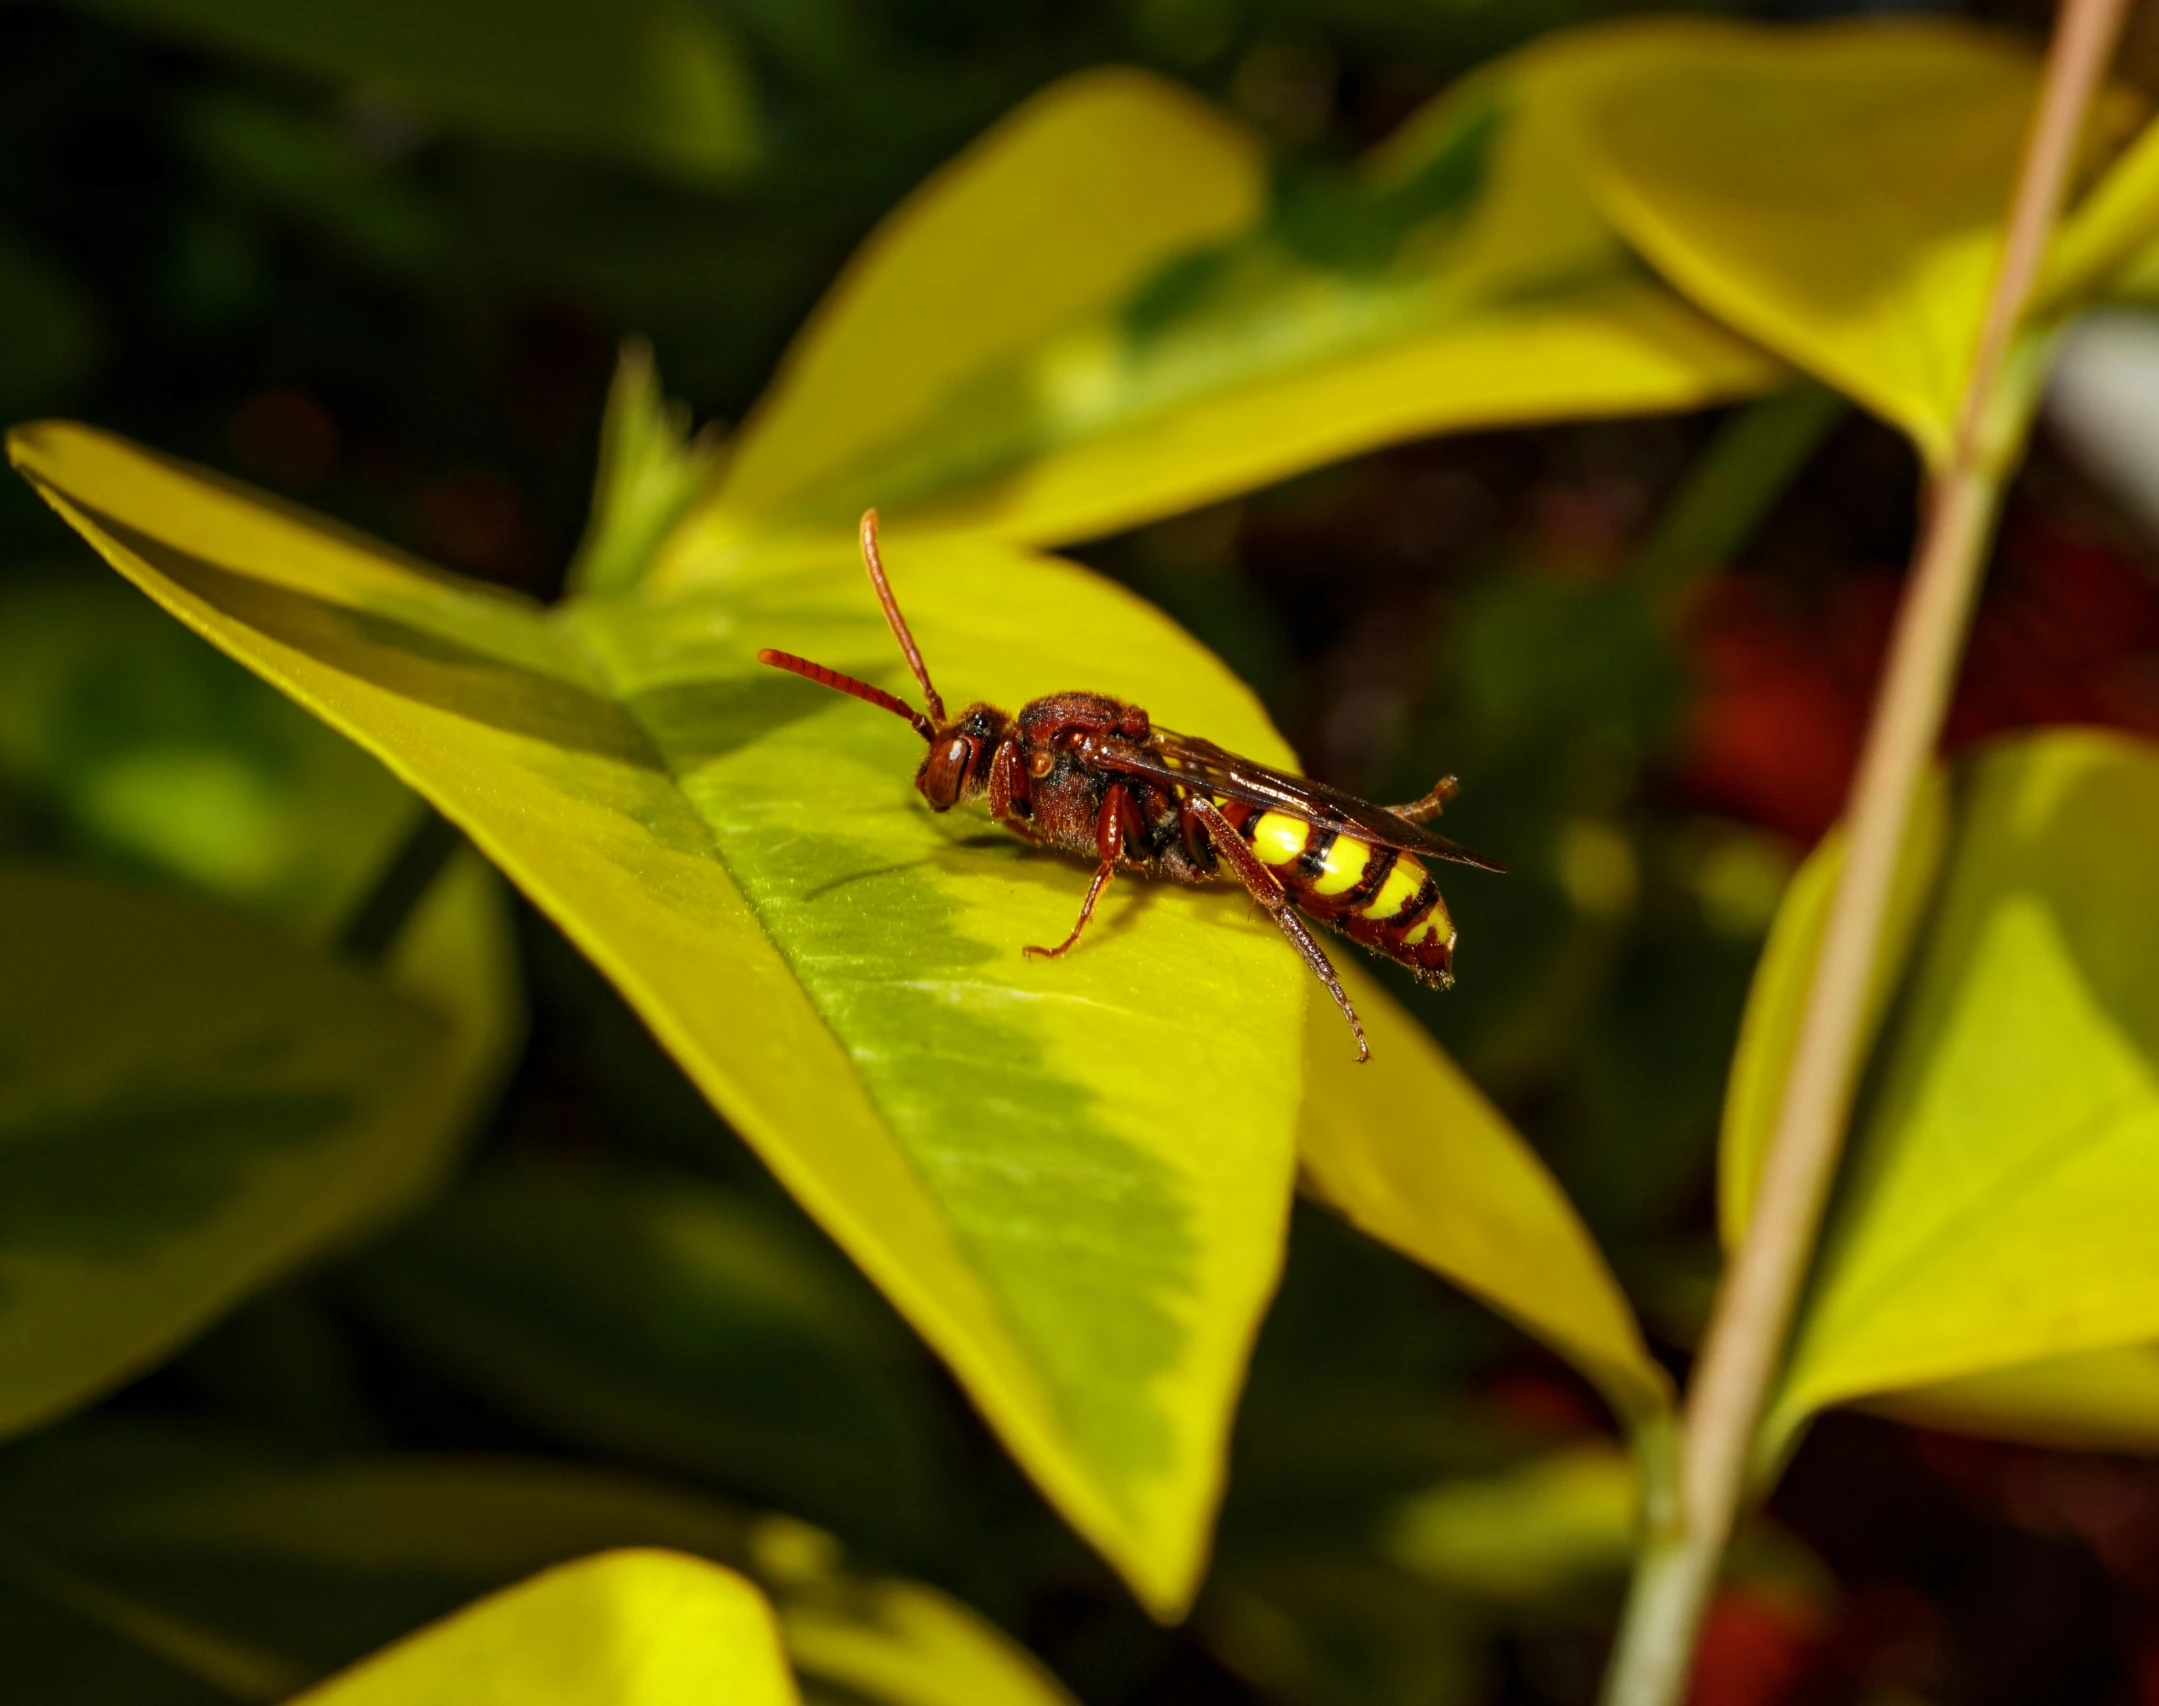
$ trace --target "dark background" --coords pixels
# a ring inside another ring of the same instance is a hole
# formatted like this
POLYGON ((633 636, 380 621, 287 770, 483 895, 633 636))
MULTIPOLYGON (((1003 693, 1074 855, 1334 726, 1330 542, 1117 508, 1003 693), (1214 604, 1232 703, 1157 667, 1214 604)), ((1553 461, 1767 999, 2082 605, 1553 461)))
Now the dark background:
MULTIPOLYGON (((585 157, 483 144, 289 72, 131 30, 84 8, 0 2, 0 418, 67 412, 239 475, 466 573, 554 597, 583 520, 605 387, 620 338, 649 336, 665 382, 704 418, 737 421, 851 247, 923 176, 1028 93, 1085 64, 1145 61, 1243 112, 1290 158, 1348 158, 1481 58, 1608 9, 1567 0, 1167 0, 1015 6, 992 0, 750 0, 726 10, 752 64, 768 131, 764 161, 736 185, 698 190, 585 157)), ((1643 619, 1616 575, 1719 420, 1712 415, 1474 435, 1406 446, 1074 552, 1164 605, 1243 672, 1316 772, 1381 798, 1414 796, 1444 766, 1468 784, 1451 826, 1516 870, 1462 898, 1461 988, 1418 1009, 1540 1147, 1590 1221, 1676 1370, 1715 1276, 1710 1178, 1718 1104, 1745 987, 1783 877, 1838 811, 1914 526, 1917 464, 1889 429, 1847 414, 1679 632, 1643 619)), ((932 1363, 905 1343, 894 1352, 962 1489, 926 1526, 811 1510, 867 1557, 947 1585, 1016 1631, 1088 1702, 1589 1700, 1618 1589, 1606 1578, 1530 1603, 1490 1604, 1389 1571, 1367 1543, 1391 1503, 1446 1473, 1495 1467, 1607 1425, 1570 1372, 1427 1277, 1300 1209, 1289 1277, 1255 1364, 1215 1586, 1189 1630, 1154 1630, 1040 1507, 932 1363), (1269 1668, 1235 1607, 1272 1605, 1319 1656, 1304 1682, 1269 1668)), ((1773 1510, 1827 1571, 1794 1596, 1731 1591, 1712 1614, 1701 1701, 2159 1701, 2159 1477, 2138 1464, 2004 1447, 1834 1416, 1813 1430, 1773 1510)), ((498 1446, 641 1461, 537 1418, 424 1352, 370 1288, 367 1265, 426 1257, 425 1224, 401 1246, 281 1289, 113 1404, 120 1410, 224 1418, 301 1442, 498 1446), (263 1378, 295 1335, 341 1371, 330 1385, 263 1378)), ((2014 493, 1950 733, 1956 743, 2034 722, 2102 722, 2159 734, 2159 588, 2153 555, 2043 439, 2014 493)), ((618 1157, 693 1171, 838 1265, 575 953, 528 911, 521 916, 534 1033, 483 1149, 496 1160, 618 1157)), ((0 577, 106 572, 13 481, 0 490, 0 577)), ((125 863, 20 776, 0 778, 0 839, 69 858, 125 863)), ((2145 19, 2123 70, 2159 84, 2159 36, 2145 19)), ((771 1484, 718 1469, 703 1478, 750 1504, 779 1497, 771 1484)), ((2044 7, 1983 9, 2036 32, 2044 7)))

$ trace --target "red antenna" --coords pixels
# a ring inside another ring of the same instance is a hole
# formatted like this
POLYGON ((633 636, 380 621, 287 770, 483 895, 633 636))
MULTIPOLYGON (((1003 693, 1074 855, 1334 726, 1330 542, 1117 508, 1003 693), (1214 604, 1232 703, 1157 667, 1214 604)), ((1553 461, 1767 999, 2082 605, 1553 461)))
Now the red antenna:
POLYGON ((948 720, 942 699, 932 683, 922 656, 898 607, 884 570, 879 549, 877 511, 872 508, 865 511, 860 522, 860 547, 866 568, 881 603, 889 625, 912 672, 923 690, 933 718, 940 726, 948 720))
POLYGON ((879 551, 876 510, 865 511, 860 528, 860 545, 865 564, 892 631, 909 666, 925 694, 935 721, 878 687, 793 654, 767 648, 757 653, 759 663, 779 668, 887 710, 908 720, 927 742, 935 743, 938 728, 948 717, 942 700, 931 682, 924 661, 899 610, 884 571, 879 551))
POLYGON ((795 655, 768 648, 756 654, 760 663, 781 669, 888 710, 906 719, 931 743, 936 740, 936 728, 923 714, 896 697, 870 684, 795 655))

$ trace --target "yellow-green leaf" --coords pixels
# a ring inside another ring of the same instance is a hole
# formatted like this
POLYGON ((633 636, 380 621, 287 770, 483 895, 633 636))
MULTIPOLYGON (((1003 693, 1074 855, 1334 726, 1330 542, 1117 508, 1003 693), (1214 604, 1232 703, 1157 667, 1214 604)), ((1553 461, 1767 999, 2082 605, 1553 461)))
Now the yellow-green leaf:
MULTIPOLYGON (((1983 1375, 1972 1422, 1999 1431, 2020 1384, 2041 1421, 2053 1405, 2040 1365, 2089 1390, 2091 1353, 2129 1351, 2159 1339, 2159 1270, 2149 1234, 2159 1202, 2159 906, 2146 852, 2159 842, 2159 751, 2117 736, 2061 732, 2008 741, 1979 754, 1959 772, 1951 851, 1894 1020, 1881 1042, 1846 1181, 1764 1436, 1769 1456, 1819 1407, 1931 1388, 1917 1400, 1948 1420, 1961 1382, 1983 1375)), ((2057 1408, 2072 1415, 2086 1402, 2069 1392, 2057 1408)))
POLYGON ((784 1660, 771 1607, 751 1584, 733 1572, 685 1555, 634 1549, 561 1565, 422 1631, 301 1696, 295 1706, 460 1706, 497 1701, 525 1706, 683 1706, 690 1702, 726 1702, 728 1706, 796 1706, 799 1699, 784 1660))
POLYGON ((643 580, 659 547, 692 502, 712 484, 725 449, 712 426, 692 434, 688 405, 669 401, 662 391, 650 344, 632 339, 620 350, 602 424, 598 465, 587 527, 569 571, 571 589, 587 594, 627 591, 643 580))
MULTIPOLYGON (((1609 94, 1596 116, 1603 205, 1627 238, 1694 301, 1908 432, 1931 464, 1947 453, 1999 247, 1999 230, 2037 87, 2037 61, 2007 39, 1948 22, 1870 20, 1802 29, 1694 25, 1663 64, 1609 94)), ((2102 101, 2092 146, 2108 149, 2133 115, 2133 102, 2102 101)))
MULTIPOLYGON (((1306 973, 1269 927, 1224 891, 1114 892, 1082 953, 1031 963, 1018 950, 1068 929, 1085 873, 990 832, 978 813, 932 818, 908 784, 918 740, 899 720, 754 664, 756 648, 772 644, 890 680, 900 677, 877 607, 847 549, 819 548, 674 601, 587 601, 549 616, 491 590, 413 568, 363 541, 95 432, 49 424, 10 437, 18 467, 111 562, 172 612, 367 747, 447 814, 610 975, 704 1091, 952 1366, 1023 1464, 1158 1613, 1175 1613, 1192 1592, 1220 1479, 1224 1433, 1250 1335, 1277 1268, 1292 1165, 1306 973)), ((1005 701, 1081 683, 1140 700, 1163 718, 1280 763, 1290 759, 1246 690, 1160 615, 1081 570, 981 540, 918 551, 894 534, 887 555, 919 636, 947 688, 1005 701)))
POLYGON ((793 350, 743 432, 715 496, 671 543, 658 572, 672 583, 708 578, 769 536, 843 529, 866 504, 918 524, 1040 542, 1098 533, 1234 492, 1394 439, 1473 424, 1688 407, 1766 388, 1778 366, 1641 273, 1599 217, 1585 189, 1575 118, 1584 90, 1623 74, 1653 51, 1627 32, 1589 32, 1543 45, 1452 90, 1351 177, 1268 191, 1257 141, 1186 93, 1135 72, 1087 72, 1040 95, 926 185, 872 237, 793 350))
POLYGON ((0 1432, 32 1427, 146 1369, 248 1291, 324 1247, 373 1229, 432 1184, 463 1124, 465 1086, 439 1020, 383 984, 202 901, 131 890, 60 870, 0 866, 0 1012, 0 1159, 0 1432))
POLYGON ((1623 1573, 1638 1538, 1639 1474, 1630 1454, 1601 1439, 1554 1452, 1492 1476, 1448 1481, 1404 1502, 1389 1521, 1383 1546, 1388 1556, 1405 1567, 1466 1594, 1532 1604, 1546 1603, 1572 1587, 1623 1573))
POLYGON ((365 6, 312 0, 77 0, 85 8, 163 34, 283 65, 394 98, 486 137, 603 155, 699 182, 738 176, 755 158, 759 144, 755 93, 731 40, 694 0, 467 0, 448 8, 423 0, 376 0, 365 6))
POLYGON ((1361 1067, 1342 1045, 1340 1018, 1328 1004, 1313 1002, 1308 1015, 1307 1089, 1297 1151, 1307 1187, 1362 1230, 1459 1284, 1576 1364, 1629 1424, 1645 1421, 1670 1406, 1669 1380, 1648 1352, 1628 1303, 1572 1206, 1526 1143, 1419 1025, 1372 980, 1346 965, 1341 969, 1371 1038, 1373 1059, 1361 1067))
POLYGON ((834 1537, 787 1517, 753 1516, 653 1479, 563 1463, 488 1455, 370 1456, 326 1462, 266 1461, 258 1445, 145 1426, 104 1424, 73 1428, 30 1449, 0 1481, 0 1522, 80 1582, 115 1583, 139 1610, 305 1677, 371 1649, 429 1610, 594 1551, 632 1546, 691 1552, 749 1575, 773 1601, 790 1664, 812 1690, 832 1688, 874 1706, 1070 1706, 1064 1690, 1029 1654, 968 1608, 921 1584, 852 1569, 834 1537))
MULTIPOLYGON (((1845 841, 1841 826, 1825 836, 1787 886, 1751 984, 1731 1068, 1721 1122, 1718 1170, 1719 1235, 1727 1251, 1737 1248, 1752 1212, 1757 1181, 1778 1114, 1831 902, 1844 865, 1845 841)), ((1942 862, 1950 826, 1946 778, 1929 774, 1916 798, 1891 890, 1868 991, 1864 1034, 1871 1042, 1902 973, 1942 862)))

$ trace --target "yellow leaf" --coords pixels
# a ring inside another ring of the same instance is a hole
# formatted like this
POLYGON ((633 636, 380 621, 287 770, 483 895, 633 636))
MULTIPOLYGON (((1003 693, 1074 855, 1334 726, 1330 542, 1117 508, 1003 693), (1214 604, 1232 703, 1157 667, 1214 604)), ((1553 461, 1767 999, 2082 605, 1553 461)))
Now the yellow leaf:
POLYGON ((684 1555, 633 1549, 556 1567, 425 1629, 301 1696, 294 1706, 559 1706, 686 1706, 693 1702, 725 1702, 729 1706, 796 1706, 799 1698, 784 1661, 771 1608, 752 1585, 732 1572, 684 1555))
POLYGON ((1037 542, 1079 537, 1193 505, 1397 438, 1470 425, 1687 407, 1767 388, 1779 367, 1640 272, 1589 200, 1575 118, 1583 91, 1654 57, 1656 38, 1617 31, 1558 38, 1466 82, 1435 103, 1354 177, 1300 199, 1267 189, 1257 141, 1183 92, 1137 72, 1088 72, 1039 95, 906 202, 858 255, 750 418, 717 492, 672 541, 656 573, 664 584, 713 579, 763 540, 840 529, 871 502, 899 523, 1037 542))
POLYGON ((1349 965, 1340 968, 1370 1036, 1373 1059, 1357 1066, 1331 1004, 1313 1002, 1308 1011, 1306 1091, 1298 1154, 1309 1190, 1367 1233, 1459 1284, 1575 1364, 1630 1425, 1649 1420, 1670 1407, 1670 1381, 1648 1352, 1624 1295, 1566 1197, 1522 1139, 1416 1022, 1375 983, 1349 965))
POLYGON ((2150 1453, 2159 1450, 2159 1346, 2137 1344, 2077 1352, 1915 1386, 1866 1403, 1863 1407, 1923 1426, 2069 1450, 2150 1453))
MULTIPOLYGON (((1596 116, 1603 206, 1630 241, 1695 302, 1908 432, 1931 465, 1946 455, 1999 249, 2000 227, 2037 86, 2037 61, 2011 41, 1945 21, 1868 21, 1800 29, 1692 25, 1663 64, 1610 93, 1596 116)), ((2102 151, 2121 135, 2134 103, 2103 100, 2091 142, 2102 151)))
POLYGON ((2034 1432, 2078 1419, 2099 1431, 2141 1410, 2140 1381, 2120 1395, 2114 1423, 2092 1397, 2095 1353, 2129 1354, 2159 1338, 2159 1270, 2148 1233, 2159 1202, 2159 986, 2148 970, 2159 950, 2159 900, 2135 851, 2159 843, 2159 750, 2114 736, 2060 731, 2002 743, 1979 754, 1961 771, 1951 851, 1894 1020, 1879 1048, 1840 1202, 1764 1433, 1763 1456, 1773 1460, 1811 1412, 1834 1402, 1910 1400, 1946 1422, 1966 1394, 1984 1431, 2007 1432, 2021 1403, 2034 1432))
MULTIPOLYGON (((672 601, 587 601, 549 616, 494 591, 415 568, 344 532, 84 429, 45 425, 12 435, 16 463, 112 563, 173 613, 368 748, 451 818, 614 980, 696 1082, 943 1356, 1053 1501, 1163 1615, 1182 1609, 1196 1581, 1222 1472, 1223 1439, 1251 1333, 1277 1271, 1290 1179, 1306 976, 1292 953, 1229 893, 1160 889, 1112 894, 1084 951, 1063 962, 1023 961, 1019 946, 1060 937, 1084 887, 1081 870, 989 833, 979 814, 932 818, 906 782, 921 748, 900 721, 755 664, 768 643, 892 680, 897 661, 859 567, 845 549, 766 561, 731 585, 672 601)), ((979 540, 923 556, 892 537, 888 554, 916 628, 945 684, 1014 700, 1079 682, 1140 700, 1168 721, 1280 763, 1290 759, 1246 690, 1156 612, 1073 567, 979 540)))
POLYGON ((79 1582, 127 1582, 137 1616, 191 1632, 213 1657, 174 1655, 197 1675, 213 1670, 221 1654, 258 1654, 254 1672, 296 1668, 278 1655, 287 1647, 312 1655, 366 1652, 431 1605, 445 1605, 592 1552, 655 1546, 698 1555, 746 1574, 772 1599, 788 1661, 807 1687, 839 1691, 870 1706, 1071 1706, 1063 1687, 1023 1649, 975 1612, 918 1582, 861 1574, 832 1536, 787 1517, 753 1516, 657 1479, 555 1461, 483 1454, 388 1454, 289 1461, 266 1459, 259 1442, 109 1419, 50 1435, 18 1455, 0 1484, 0 1521, 79 1582), (222 1584, 207 1596, 199 1590, 206 1573, 222 1584))

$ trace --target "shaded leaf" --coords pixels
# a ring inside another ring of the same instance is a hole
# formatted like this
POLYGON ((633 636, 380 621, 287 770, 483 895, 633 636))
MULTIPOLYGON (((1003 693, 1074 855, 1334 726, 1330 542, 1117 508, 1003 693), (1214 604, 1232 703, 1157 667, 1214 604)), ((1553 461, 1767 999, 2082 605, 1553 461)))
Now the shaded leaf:
POLYGON ((340 1664, 472 1595, 552 1564, 610 1547, 658 1546, 701 1555, 752 1576, 776 1603, 784 1647, 814 1701, 826 1687, 877 1706, 1061 1706, 1065 1693, 1029 1655, 967 1608, 920 1584, 853 1571, 833 1538, 789 1518, 753 1516, 650 1480, 610 1471, 500 1456, 377 1456, 326 1463, 266 1462, 260 1448, 135 1425, 82 1427, 21 1452, 0 1479, 0 1522, 82 1577, 241 1650, 277 1653, 303 1677, 340 1664))
MULTIPOLYGON (((611 976, 709 1097, 942 1354, 1055 1503, 1161 1613, 1181 1607, 1195 1579, 1219 1479, 1223 1433, 1251 1331, 1276 1270, 1288 1191, 1305 973, 1280 941, 1229 893, 1147 889, 1112 898, 1085 953, 1047 965, 1017 951, 1066 929, 1082 885, 1076 868, 983 832, 980 817, 931 818, 906 785, 917 738, 896 720, 754 665, 755 648, 774 643, 891 680, 891 641, 846 551, 768 558, 734 583, 668 602, 585 601, 549 617, 488 589, 419 571, 350 536, 84 429, 49 425, 12 435, 16 463, 108 559, 173 612, 381 757, 472 837, 611 976)), ((1290 761, 1249 695, 1200 649, 1137 602, 1074 568, 979 540, 923 556, 887 540, 902 596, 945 681, 1013 700, 1082 680, 1268 760, 1290 761)))
POLYGON ((305 1706, 448 1706, 489 1698, 541 1706, 670 1706, 693 1700, 727 1701, 732 1706, 791 1706, 799 1699, 783 1659, 770 1606, 751 1584, 732 1572, 681 1554, 653 1551, 619 1551, 555 1568, 423 1630, 302 1696, 305 1706))
POLYGON ((1953 1418, 1959 1383, 1984 1375, 1969 1424, 2009 1432, 2018 1390, 2030 1394, 2035 1430, 2050 1416, 2092 1415, 2090 1354, 2132 1351, 2159 1338, 2159 1267, 2151 1260, 2149 1228, 2159 1208, 2159 988, 2148 971, 2159 948, 2159 903, 2140 853, 2159 839, 2159 753, 2112 735, 2061 732, 2008 741, 1971 759, 1959 775, 1953 834, 1936 900, 1913 956, 1907 989, 1878 1050, 1846 1180, 1781 1384, 1765 1425, 1764 1454, 1774 1455, 1810 1413, 1825 1405, 1928 1389, 1917 1401, 1942 1421, 1953 1418), (2068 1382, 2057 1400, 2036 1363, 2068 1382))
POLYGON ((1467 1594, 1530 1603, 1546 1601, 1584 1582, 1623 1575, 1637 1540, 1638 1477, 1632 1457, 1611 1443, 1600 1441, 1549 1453, 1491 1477, 1446 1482, 1403 1504, 1390 1525, 1384 1549, 1397 1563, 1467 1594))
POLYGON ((868 503, 897 520, 1040 542, 1100 533, 1248 488, 1391 440, 1467 425, 1696 406, 1767 387, 1777 366, 1641 274, 1589 201, 1574 120, 1584 91, 1631 70, 1646 49, 1628 32, 1591 32, 1546 43, 1450 90, 1349 179, 1280 179, 1270 196, 1254 139, 1183 92, 1133 72, 1087 72, 1038 96, 916 193, 869 241, 799 341, 746 427, 717 492, 671 544, 659 572, 670 583, 709 578, 763 537, 843 528, 868 503))
POLYGON ((449 8, 418 0, 381 0, 364 7, 312 0, 77 0, 85 8, 165 35, 276 63, 392 98, 486 137, 607 156, 696 181, 729 178, 751 164, 759 146, 754 91, 730 40, 695 0, 470 0, 449 8))
POLYGON ((143 1370, 249 1290, 322 1248, 372 1229, 432 1183, 462 1125, 461 1084, 439 1020, 384 986, 200 901, 139 893, 52 869, 0 866, 0 1036, 0 1354, 0 1431, 30 1428, 143 1370))
POLYGON ((1297 1152, 1308 1188, 1367 1233, 1456 1282, 1577 1365, 1628 1423, 1642 1423, 1670 1407, 1670 1381, 1648 1352, 1627 1301, 1572 1206, 1529 1147, 1425 1032, 1369 978, 1347 966, 1340 968, 1372 1039, 1373 1059, 1361 1068, 1342 1045, 1339 1016, 1317 1001, 1309 1008, 1307 1086, 1297 1152))
POLYGON ((372 1313, 454 1379, 477 1385, 508 1407, 568 1437, 707 1476, 860 1537, 919 1548, 950 1514, 943 1506, 913 1346, 849 1272, 743 1202, 687 1177, 616 1169, 549 1176, 483 1175, 364 1257, 354 1277, 372 1313))
MULTIPOLYGON (((2007 39, 1948 22, 1868 20, 1802 30, 1693 25, 1664 62, 1610 94, 1596 117, 1603 204, 1630 241, 1696 302, 1909 433, 1931 465, 1946 455, 1998 252, 2000 228, 2037 87, 2037 60, 2007 39)), ((2104 151, 2135 116, 2127 98, 2100 103, 2092 146, 2104 151)))
POLYGON ((412 826, 420 805, 381 765, 91 564, 62 573, 21 573, 0 587, 0 772, 34 801, 66 853, 154 871, 325 943, 412 826))

